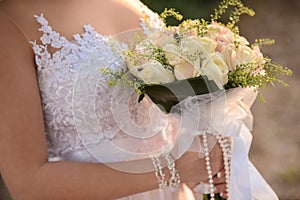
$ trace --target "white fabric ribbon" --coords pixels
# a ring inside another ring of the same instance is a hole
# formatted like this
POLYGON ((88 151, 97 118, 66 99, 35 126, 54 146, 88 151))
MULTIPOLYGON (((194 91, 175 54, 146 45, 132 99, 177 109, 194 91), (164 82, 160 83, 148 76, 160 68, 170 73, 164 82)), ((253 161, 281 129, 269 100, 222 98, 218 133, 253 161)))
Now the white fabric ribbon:
POLYGON ((232 137, 232 148, 231 171, 231 175, 229 189, 229 200, 278 200, 278 198, 272 189, 263 178, 254 166, 249 159, 248 155, 252 139, 251 133, 253 121, 252 115, 250 109, 256 97, 256 93, 251 89, 246 89, 236 88, 238 89, 229 90, 226 95, 226 116, 224 124, 223 135, 232 137))

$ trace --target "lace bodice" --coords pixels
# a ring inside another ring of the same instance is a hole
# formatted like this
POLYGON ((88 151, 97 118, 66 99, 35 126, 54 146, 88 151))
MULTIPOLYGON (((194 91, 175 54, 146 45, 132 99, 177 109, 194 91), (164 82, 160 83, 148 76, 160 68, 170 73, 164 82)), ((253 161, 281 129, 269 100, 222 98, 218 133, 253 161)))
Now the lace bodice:
MULTIPOLYGON (((96 101, 97 109, 97 115, 93 116, 85 116, 85 119, 99 122, 97 130, 90 130, 93 132, 92 137, 83 143, 77 131, 81 123, 74 118, 74 105, 74 98, 78 76, 83 74, 78 72, 84 72, 86 67, 91 63, 97 63, 101 66, 107 66, 118 58, 117 53, 113 50, 109 44, 109 40, 110 36, 97 33, 91 25, 85 25, 83 34, 78 34, 74 35, 74 40, 70 41, 53 29, 42 14, 34 17, 41 26, 39 30, 43 33, 39 41, 32 42, 37 68, 37 72, 42 102, 47 140, 50 159, 94 161, 94 158, 86 152, 86 146, 95 144, 103 140, 110 140, 118 136, 121 137, 114 121, 110 107, 110 98, 111 90, 107 85, 105 77, 100 75, 96 86, 87 87, 87 95, 94 95, 96 89, 97 96, 96 101), (97 58, 89 56, 92 54, 98 54, 97 58), (54 48, 55 52, 51 53, 49 47, 54 48)), ((145 18, 141 19, 141 26, 146 32, 153 27, 159 28, 163 25, 158 16, 137 0, 136 2, 145 14, 145 18)), ((85 114, 85 107, 75 110, 84 116, 85 114)), ((76 101, 85 101, 86 97, 81 99, 77 94, 76 101)))

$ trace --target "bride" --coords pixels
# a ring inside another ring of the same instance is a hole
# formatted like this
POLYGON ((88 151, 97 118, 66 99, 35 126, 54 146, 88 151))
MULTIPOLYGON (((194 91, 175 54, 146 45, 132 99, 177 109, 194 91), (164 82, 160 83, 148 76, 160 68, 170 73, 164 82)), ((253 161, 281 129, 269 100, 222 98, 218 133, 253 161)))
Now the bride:
MULTIPOLYGON (((151 11, 137 0, 91 0, 87 1, 79 0, 1 0, 0 5, 0 94, 0 172, 13 199, 29 200, 64 199, 129 199, 150 200, 194 199, 193 188, 201 182, 205 182, 208 178, 204 159, 199 159, 197 152, 187 152, 176 161, 175 165, 183 185, 174 191, 167 188, 160 192, 155 172, 131 173, 116 170, 98 162, 87 150, 77 133, 72 110, 73 87, 82 65, 89 61, 88 53, 92 50, 98 51, 103 63, 107 64, 115 58, 108 44, 108 36, 132 29, 140 27, 140 18, 147 18, 149 23, 142 26, 159 26, 160 22, 156 14, 151 11)), ((113 140, 115 136, 112 131, 117 126, 109 121, 111 115, 105 98, 110 90, 103 85, 99 90, 99 112, 102 113, 99 123, 103 132, 99 134, 99 140, 113 140)), ((225 182, 222 160, 222 154, 219 146, 215 145, 211 152, 211 162, 216 194, 221 192, 226 199, 225 182)), ((165 166, 163 172, 168 180, 171 174, 165 166)), ((114 160, 113 155, 107 153, 106 160, 114 160)))

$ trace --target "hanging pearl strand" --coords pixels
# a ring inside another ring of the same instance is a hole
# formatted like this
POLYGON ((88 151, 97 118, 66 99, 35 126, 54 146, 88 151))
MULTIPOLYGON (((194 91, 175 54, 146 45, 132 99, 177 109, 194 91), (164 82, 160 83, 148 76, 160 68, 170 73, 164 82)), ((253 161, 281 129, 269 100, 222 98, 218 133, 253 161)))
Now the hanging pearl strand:
MULTIPOLYGON (((229 196, 229 190, 230 170, 230 161, 231 155, 230 138, 226 137, 222 137, 221 135, 216 135, 216 137, 220 146, 222 150, 224 163, 225 173, 226 191, 229 196)), ((208 173, 209 188, 210 194, 210 200, 214 200, 214 192, 215 190, 213 182, 213 178, 210 161, 209 154, 209 149, 207 139, 207 133, 206 133, 202 135, 203 139, 203 143, 205 158, 207 171, 208 173)))
POLYGON ((206 163, 206 167, 208 174, 209 187, 210 195, 210 200, 214 200, 214 193, 215 189, 214 188, 212 172, 210 162, 209 153, 209 149, 207 139, 207 135, 205 132, 202 137, 203 137, 203 144, 205 157, 206 163))
POLYGON ((230 173, 231 155, 231 142, 229 137, 222 137, 221 135, 217 135, 216 138, 218 139, 218 143, 219 143, 223 153, 224 166, 225 170, 225 175, 226 187, 226 191, 229 197, 229 189, 230 173))

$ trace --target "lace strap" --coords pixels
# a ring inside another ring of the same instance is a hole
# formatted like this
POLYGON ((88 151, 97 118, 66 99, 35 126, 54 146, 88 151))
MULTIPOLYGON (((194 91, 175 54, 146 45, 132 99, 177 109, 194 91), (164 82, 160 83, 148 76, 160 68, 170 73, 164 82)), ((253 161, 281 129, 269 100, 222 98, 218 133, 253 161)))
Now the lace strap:
POLYGON ((44 18, 43 13, 40 16, 36 15, 34 15, 37 21, 41 26, 38 30, 42 32, 43 34, 40 39, 43 45, 48 45, 49 43, 52 47, 56 48, 60 48, 64 46, 70 42, 65 38, 67 37, 62 36, 57 32, 53 30, 51 26, 48 25, 48 21, 44 18))
POLYGON ((146 34, 150 32, 150 31, 154 29, 157 30, 161 30, 165 25, 163 21, 161 19, 159 15, 144 4, 139 0, 135 0, 136 5, 137 5, 142 12, 144 16, 141 20, 140 26, 141 26, 146 34))

